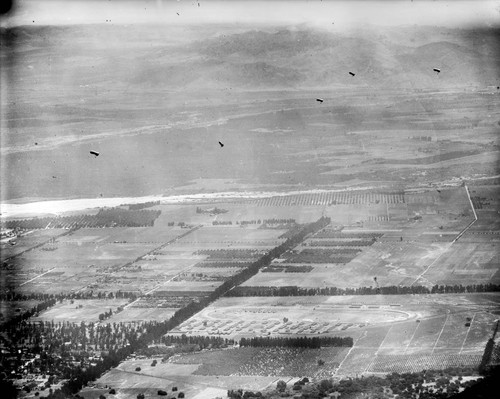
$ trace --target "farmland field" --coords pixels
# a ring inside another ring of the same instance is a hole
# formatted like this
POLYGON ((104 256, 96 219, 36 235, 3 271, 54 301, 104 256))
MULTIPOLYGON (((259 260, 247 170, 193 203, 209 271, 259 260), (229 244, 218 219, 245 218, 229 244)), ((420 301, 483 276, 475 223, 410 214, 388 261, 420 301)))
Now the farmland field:
POLYGON ((111 309, 114 313, 117 307, 124 306, 127 302, 127 300, 119 299, 107 299, 97 300, 77 300, 71 301, 67 300, 61 303, 56 304, 55 306, 44 312, 37 317, 32 318, 33 321, 55 321, 53 322, 67 321, 73 323, 78 323, 83 322, 87 323, 99 321, 99 314, 109 311, 111 309))
POLYGON ((105 387, 114 387, 121 398, 135 399, 140 392, 150 396, 156 396, 159 389, 172 393, 172 388, 177 387, 177 392, 184 392, 188 398, 192 398, 197 394, 202 393, 207 387, 218 388, 218 392, 241 388, 257 390, 263 389, 271 383, 276 381, 276 377, 252 376, 233 376, 219 375, 215 378, 210 375, 200 375, 194 374, 201 364, 178 364, 169 362, 165 363, 159 362, 155 367, 151 367, 151 359, 139 359, 135 360, 127 360, 97 380, 92 387, 84 388, 81 392, 82 396, 89 399, 98 398, 100 394, 107 394, 109 390, 105 387), (135 371, 137 367, 141 367, 141 371, 135 371))
POLYGON ((7 258, 17 255, 32 248, 37 245, 47 242, 51 239, 67 232, 65 229, 51 229, 49 230, 36 230, 30 231, 19 237, 13 238, 6 241, 2 239, 2 243, 0 245, 0 259, 2 262, 7 258), (14 241, 16 245, 13 245, 8 241, 14 241))
POLYGON ((318 378, 323 375, 331 375, 336 369, 347 353, 348 348, 327 348, 315 349, 293 348, 239 348, 237 349, 230 349, 207 351, 202 353, 181 355, 173 357, 168 361, 177 364, 191 364, 202 365, 193 373, 201 375, 255 376, 271 376, 288 377, 308 375, 318 378), (319 365, 317 360, 326 360, 324 365, 319 365))
MULTIPOLYGON (((379 373, 400 368, 410 371, 418 370, 420 362, 411 360, 416 356, 430 368, 467 366, 476 367, 479 363, 485 343, 491 335, 497 318, 492 312, 498 307, 498 297, 492 294, 443 295, 437 297, 432 295, 402 296, 283 297, 261 297, 227 298, 221 299, 184 323, 172 333, 199 335, 218 335, 229 338, 261 336, 352 336, 355 341, 353 348, 344 352, 346 359, 340 359, 340 368, 328 371, 327 375, 351 375, 355 373, 379 373), (472 321, 470 328, 465 325, 469 317, 472 321)), ((209 370, 215 370, 213 366, 207 366, 209 370)), ((227 352, 220 350, 221 356, 227 352)))
POLYGON ((138 323, 150 321, 163 321, 168 319, 174 314, 177 309, 173 308, 153 307, 138 308, 134 307, 129 307, 118 313, 114 313, 110 318, 106 320, 106 323, 138 323))

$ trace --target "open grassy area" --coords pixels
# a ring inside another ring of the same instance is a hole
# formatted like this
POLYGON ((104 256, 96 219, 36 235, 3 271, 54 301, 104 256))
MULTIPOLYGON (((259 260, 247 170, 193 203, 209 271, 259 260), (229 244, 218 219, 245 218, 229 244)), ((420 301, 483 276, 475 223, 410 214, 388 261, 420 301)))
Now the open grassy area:
POLYGON ((203 394, 226 392, 230 389, 243 389, 261 390, 277 379, 276 377, 254 376, 197 375, 195 373, 200 364, 178 364, 158 361, 157 366, 151 367, 152 359, 139 359, 135 360, 127 360, 98 379, 95 383, 81 391, 80 395, 87 399, 97 399, 102 394, 107 396, 110 387, 115 388, 120 398, 135 399, 139 393, 143 393, 146 397, 156 397, 159 389, 167 391, 172 396, 174 386, 178 388, 176 392, 185 392, 186 398, 192 398, 199 394, 200 399, 206 398, 203 394), (140 371, 136 371, 136 367, 140 367, 140 371))
POLYGON ((95 323, 99 321, 99 314, 107 312, 111 309, 114 314, 117 308, 125 305, 129 301, 122 299, 94 299, 90 300, 65 300, 61 303, 59 303, 42 313, 37 317, 32 318, 33 321, 52 321, 56 322, 65 321, 72 323, 78 323, 83 322, 88 323, 93 322, 95 323))

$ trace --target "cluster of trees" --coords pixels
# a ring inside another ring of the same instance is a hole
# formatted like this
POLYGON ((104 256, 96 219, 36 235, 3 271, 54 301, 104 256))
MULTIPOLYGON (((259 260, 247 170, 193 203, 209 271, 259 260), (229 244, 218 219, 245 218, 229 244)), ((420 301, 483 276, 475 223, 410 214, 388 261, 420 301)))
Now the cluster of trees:
POLYGON ((92 291, 84 291, 73 293, 67 293, 51 294, 35 292, 27 293, 23 293, 15 291, 4 292, 0 293, 0 301, 4 302, 15 301, 28 301, 33 300, 46 301, 50 299, 54 299, 57 301, 61 302, 66 299, 71 300, 105 299, 108 298, 127 298, 136 300, 137 292, 121 291, 121 290, 114 292, 106 292, 98 291, 97 293, 91 290, 92 291))
MULTIPOLYGON (((177 222, 177 226, 181 227, 182 228, 186 228, 190 227, 187 223, 180 221, 181 222, 177 222)), ((170 222, 169 222, 166 224, 170 227, 172 227, 176 225, 176 222, 174 221, 170 222)))
MULTIPOLYGON (((83 380, 84 376, 90 378, 98 375, 107 370, 109 365, 117 359, 116 351, 120 348, 129 348, 130 342, 136 342, 147 330, 148 324, 135 325, 116 323, 104 325, 62 322, 38 322, 34 323, 23 322, 3 330, 8 338, 4 343, 4 350, 0 355, 0 363, 8 366, 6 372, 10 375, 22 375, 23 371, 36 374, 52 374, 61 379, 73 379, 77 378, 83 380)), ((74 388, 74 382, 70 382, 69 387, 74 388)))
POLYGON ((98 317, 100 322, 104 321, 106 319, 110 318, 113 314, 112 310, 110 308, 109 311, 101 313, 98 317))
POLYGON ((136 227, 153 226, 156 219, 160 216, 161 212, 160 210, 126 210, 119 208, 111 208, 109 209, 101 209, 96 216, 103 225, 103 227, 136 227))
POLYGON ((128 207, 129 210, 139 210, 155 206, 160 205, 160 200, 156 200, 158 201, 152 201, 143 203, 133 204, 129 204, 128 207))
MULTIPOLYGON (((77 220, 75 216, 69 217, 52 217, 34 218, 24 219, 10 220, 2 221, 1 226, 2 230, 3 229, 31 230, 36 229, 44 229, 48 227, 54 228, 54 224, 55 225, 59 223, 67 224, 73 224, 77 220)), ((88 218, 92 215, 82 215, 78 218, 88 218)))
POLYGON ((227 393, 227 397, 231 399, 238 399, 257 398, 262 398, 263 394, 260 392, 255 392, 248 390, 236 389, 238 390, 228 390, 227 393))
POLYGON ((159 210, 128 210, 120 208, 112 208, 108 209, 102 209, 95 215, 89 215, 89 214, 59 217, 54 217, 34 218, 18 220, 11 220, 3 222, 2 228, 27 230, 53 228, 63 228, 67 229, 88 228, 115 227, 132 227, 153 226, 154 222, 162 212, 159 210))
MULTIPOLYGON (((275 390, 262 393, 252 392, 253 396, 246 397, 260 397, 264 399, 275 399, 292 396, 299 390, 301 398, 318 399, 328 397, 350 398, 367 397, 374 399, 383 399, 388 397, 409 398, 418 398, 423 399, 427 398, 442 399, 453 397, 458 397, 470 398, 475 397, 495 397, 494 392, 498 392, 499 385, 497 376, 492 373, 481 380, 464 380, 462 376, 474 374, 474 370, 457 368, 435 371, 424 370, 418 373, 392 373, 383 377, 371 376, 356 378, 346 378, 339 381, 327 379, 311 383, 307 377, 295 382, 292 386, 288 387, 285 381, 278 381, 275 390), (479 390, 477 388, 482 385, 486 385, 479 390), (458 393, 465 388, 462 394, 458 393), (483 392, 483 396, 477 394, 483 392)), ((236 395, 243 390, 234 390, 235 395, 228 397, 237 398, 244 397, 236 395)))
POLYGON ((1 324, 2 331, 6 331, 16 326, 23 321, 28 319, 33 316, 37 315, 41 312, 55 305, 57 302, 55 298, 51 298, 44 301, 36 305, 24 312, 13 317, 1 324))
POLYGON ((201 214, 220 214, 227 213, 228 211, 228 210, 220 208, 215 207, 213 208, 204 209, 200 207, 197 207, 196 209, 196 213, 201 214))
POLYGON ((304 336, 304 337, 289 338, 279 337, 264 337, 242 338, 239 342, 240 347, 281 347, 302 348, 315 349, 323 347, 353 347, 353 339, 350 337, 315 337, 309 338, 304 336))
POLYGON ((165 335, 161 337, 160 342, 166 345, 184 345, 191 344, 198 345, 200 349, 213 348, 222 348, 234 345, 235 341, 231 339, 213 336, 187 336, 185 334, 181 335, 165 335))
POLYGON ((411 136, 410 138, 414 140, 428 141, 432 141, 432 137, 430 136, 411 136))
POLYGON ((296 220, 292 218, 283 218, 279 219, 275 218, 270 218, 272 219, 265 219, 261 222, 264 224, 292 224, 296 223, 296 220))
POLYGON ((263 222, 259 219, 257 220, 251 220, 245 221, 247 220, 240 221, 236 221, 236 224, 243 225, 252 225, 259 224, 259 225, 263 222))
POLYGON ((272 287, 254 287, 250 286, 238 287, 227 293, 226 296, 238 297, 251 296, 328 296, 355 295, 400 295, 423 294, 465 293, 486 292, 500 292, 500 285, 490 284, 478 284, 476 285, 436 285, 430 288, 421 285, 405 286, 364 287, 352 288, 325 287, 321 288, 305 288, 294 286, 272 287))
POLYGON ((434 285, 431 289, 431 293, 463 293, 486 292, 496 292, 500 291, 500 285, 492 284, 471 284, 467 285, 434 285))
MULTIPOLYGON (((165 339, 161 337, 161 344, 157 345, 151 345, 145 348, 142 348, 137 351, 137 355, 141 355, 149 357, 154 356, 162 356, 162 361, 166 361, 170 357, 180 353, 188 353, 198 351, 205 349, 213 349, 226 348, 231 345, 234 345, 234 341, 217 337, 191 336, 193 337, 167 336, 165 339)), ((154 360, 155 365, 156 365, 156 360, 154 360)))

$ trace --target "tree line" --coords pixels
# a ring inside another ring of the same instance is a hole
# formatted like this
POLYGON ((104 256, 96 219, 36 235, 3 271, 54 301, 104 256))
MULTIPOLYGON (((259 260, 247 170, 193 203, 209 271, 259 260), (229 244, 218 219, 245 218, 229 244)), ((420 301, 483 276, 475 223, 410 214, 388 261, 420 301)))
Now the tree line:
POLYGON ((242 338, 239 342, 240 347, 279 347, 302 348, 315 349, 323 347, 352 347, 354 343, 352 337, 313 337, 311 338, 303 336, 305 337, 295 337, 291 338, 279 337, 264 337, 242 338))
POLYGON ((232 339, 223 338, 219 336, 188 336, 184 334, 180 335, 165 335, 161 337, 160 342, 166 345, 198 345, 200 349, 213 348, 218 348, 230 346, 235 344, 235 341, 232 339))
POLYGON ((421 285, 405 286, 362 287, 354 288, 323 287, 321 288, 305 288, 294 286, 272 287, 247 286, 241 287, 237 287, 226 294, 226 296, 231 297, 260 296, 336 296, 349 295, 400 295, 423 294, 471 293, 490 292, 500 292, 500 285, 494 284, 473 284, 471 285, 435 285, 430 288, 421 285))
POLYGON ((128 204, 128 209, 131 210, 139 210, 151 207, 158 205, 160 205, 160 200, 156 200, 158 201, 153 201, 141 203, 133 204, 128 204))

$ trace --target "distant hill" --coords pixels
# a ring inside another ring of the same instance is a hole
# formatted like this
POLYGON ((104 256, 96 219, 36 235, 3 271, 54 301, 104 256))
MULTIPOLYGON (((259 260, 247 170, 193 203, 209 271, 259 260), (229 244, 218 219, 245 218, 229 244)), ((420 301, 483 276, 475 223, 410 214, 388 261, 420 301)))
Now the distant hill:
POLYGON ((348 32, 326 31, 304 27, 289 29, 268 27, 260 29, 239 27, 204 26, 198 33, 194 27, 188 28, 138 25, 128 26, 79 25, 74 26, 41 27, 27 26, 1 30, 2 61, 16 60, 16 74, 25 81, 36 76, 39 83, 53 84, 62 77, 65 84, 83 85, 87 84, 150 87, 180 90, 216 89, 225 88, 242 89, 330 87, 346 86, 431 88, 456 87, 474 85, 498 85, 500 78, 499 30, 474 30, 428 27, 414 27, 374 29, 366 27, 348 32), (441 73, 434 72, 433 68, 441 68, 441 73))

